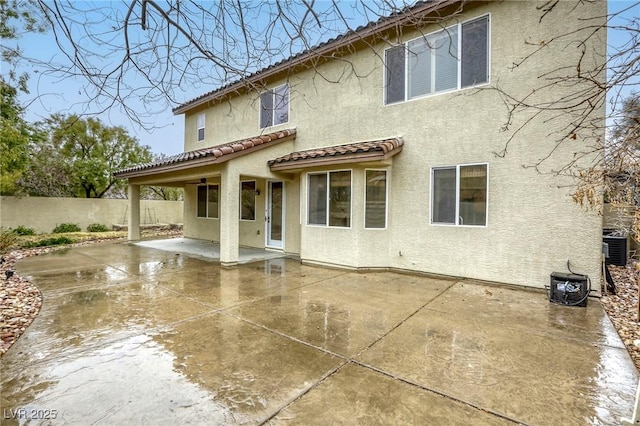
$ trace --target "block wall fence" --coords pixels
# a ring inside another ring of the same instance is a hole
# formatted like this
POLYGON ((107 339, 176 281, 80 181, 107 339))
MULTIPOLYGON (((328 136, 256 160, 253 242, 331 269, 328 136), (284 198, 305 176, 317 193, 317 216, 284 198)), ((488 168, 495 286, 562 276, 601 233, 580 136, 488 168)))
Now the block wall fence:
MULTIPOLYGON (((115 224, 122 225, 128 222, 128 199, 98 199, 76 198, 1 196, 0 201, 0 226, 4 228, 14 228, 21 225, 26 227, 35 229, 37 233, 49 233, 58 225, 62 223, 75 223, 84 231, 88 225, 95 223, 103 224, 110 228, 115 224)), ((140 213, 140 224, 167 224, 183 222, 183 201, 141 200, 140 213)))

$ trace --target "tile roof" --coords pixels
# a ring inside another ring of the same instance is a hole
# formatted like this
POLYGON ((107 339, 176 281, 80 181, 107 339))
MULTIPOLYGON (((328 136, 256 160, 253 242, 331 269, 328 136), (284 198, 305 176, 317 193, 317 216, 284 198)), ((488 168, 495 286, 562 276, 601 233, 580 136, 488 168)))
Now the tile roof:
POLYGON ((165 158, 155 162, 137 165, 126 169, 120 170, 114 173, 115 178, 124 178, 135 177, 198 166, 206 164, 220 163, 261 148, 267 145, 271 145, 295 137, 296 133, 296 129, 287 129, 219 145, 186 152, 165 158))
POLYGON ((173 114, 182 114, 190 109, 201 105, 211 100, 219 98, 235 91, 241 87, 259 84, 264 79, 314 58, 329 55, 336 50, 367 38, 404 25, 418 25, 423 17, 435 15, 447 7, 457 3, 465 4, 466 0, 419 0, 414 5, 405 7, 389 15, 368 23, 353 30, 351 29, 344 33, 257 71, 186 102, 173 109, 173 114))
POLYGON ((277 158, 268 162, 271 170, 284 170, 330 164, 339 164, 372 161, 378 161, 392 157, 401 151, 404 144, 402 137, 393 138, 362 142, 313 149, 295 152, 277 158))

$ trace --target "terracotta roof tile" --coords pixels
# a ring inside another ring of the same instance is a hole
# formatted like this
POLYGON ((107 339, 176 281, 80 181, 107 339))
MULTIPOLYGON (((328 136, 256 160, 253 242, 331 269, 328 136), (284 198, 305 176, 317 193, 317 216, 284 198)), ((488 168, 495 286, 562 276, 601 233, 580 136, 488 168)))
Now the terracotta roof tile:
POLYGON ((297 64, 326 55, 330 56, 332 52, 340 48, 395 28, 405 25, 416 25, 420 23, 422 18, 428 17, 432 14, 439 14, 442 9, 457 3, 465 3, 461 0, 419 0, 413 5, 395 11, 389 16, 381 17, 377 20, 370 22, 355 29, 351 29, 342 34, 259 70, 253 73, 243 76, 236 80, 186 102, 173 109, 173 114, 181 114, 210 100, 218 98, 233 92, 246 85, 252 87, 268 77, 284 70, 290 70, 297 64))
MULTIPOLYGON (((171 168, 176 165, 185 164, 200 159, 211 157, 210 163, 219 162, 220 158, 226 155, 242 152, 242 154, 249 152, 260 145, 276 143, 296 134, 296 129, 287 129, 228 143, 186 152, 165 158, 155 162, 137 165, 129 168, 117 171, 114 176, 118 178, 124 178, 143 175, 148 171, 152 173, 165 171, 164 169, 171 168)), ((198 161, 198 165, 201 165, 202 161, 198 161)))
POLYGON ((327 163, 338 163, 370 161, 377 161, 391 157, 401 151, 404 144, 403 139, 401 137, 362 142, 326 147, 294 152, 269 161, 268 164, 272 170, 285 169, 290 169, 302 167, 309 167, 320 164, 327 163))

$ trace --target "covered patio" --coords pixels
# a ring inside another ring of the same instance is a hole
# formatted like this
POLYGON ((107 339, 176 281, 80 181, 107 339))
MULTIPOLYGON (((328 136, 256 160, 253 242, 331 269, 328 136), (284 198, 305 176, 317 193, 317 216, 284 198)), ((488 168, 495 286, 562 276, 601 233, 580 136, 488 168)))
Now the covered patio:
POLYGON ((140 187, 146 185, 182 187, 185 195, 184 230, 185 237, 219 242, 216 256, 224 266, 233 266, 242 261, 240 250, 241 246, 259 249, 295 250, 296 235, 291 235, 289 247, 285 247, 284 234, 284 193, 286 182, 291 180, 291 176, 285 173, 272 173, 266 163, 271 158, 291 152, 296 129, 288 129, 187 152, 152 163, 139 165, 117 172, 116 177, 128 180, 129 217, 128 236, 129 241, 140 241, 140 187))

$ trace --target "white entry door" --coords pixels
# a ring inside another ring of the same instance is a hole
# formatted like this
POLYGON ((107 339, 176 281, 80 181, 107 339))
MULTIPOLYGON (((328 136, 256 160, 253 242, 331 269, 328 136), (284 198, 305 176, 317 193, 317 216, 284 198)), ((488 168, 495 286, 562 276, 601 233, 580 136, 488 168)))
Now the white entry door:
POLYGON ((280 181, 267 181, 267 208, 265 220, 266 220, 266 246, 273 248, 283 248, 284 234, 284 182, 280 181))

